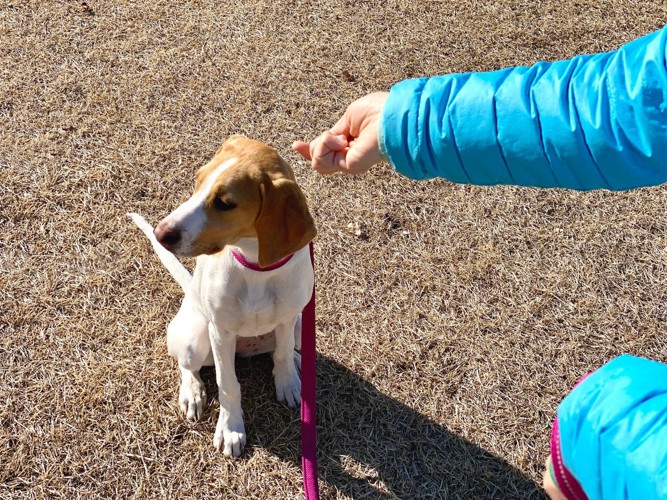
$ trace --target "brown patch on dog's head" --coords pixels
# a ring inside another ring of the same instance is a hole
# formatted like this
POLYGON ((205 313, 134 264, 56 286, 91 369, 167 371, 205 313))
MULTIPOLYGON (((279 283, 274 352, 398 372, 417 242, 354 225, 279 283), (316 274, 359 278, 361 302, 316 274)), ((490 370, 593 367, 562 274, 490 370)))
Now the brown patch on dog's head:
POLYGON ((306 245, 316 234, 314 221, 308 209, 304 195, 297 184, 292 170, 274 149, 260 142, 240 136, 231 136, 218 150, 214 158, 198 172, 196 178, 195 195, 204 188, 208 191, 204 203, 206 224, 195 241, 194 248, 209 249, 199 253, 214 253, 244 237, 257 237, 259 244, 259 265, 265 268, 306 245), (216 174, 220 166, 235 157, 236 163, 216 174), (211 175, 216 175, 216 179, 211 179, 211 175))

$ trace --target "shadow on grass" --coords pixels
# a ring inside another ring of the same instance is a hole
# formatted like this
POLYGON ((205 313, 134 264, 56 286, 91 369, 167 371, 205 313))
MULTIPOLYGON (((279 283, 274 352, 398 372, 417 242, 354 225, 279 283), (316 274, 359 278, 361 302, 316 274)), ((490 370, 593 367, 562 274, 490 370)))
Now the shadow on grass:
MULTIPOLYGON (((318 457, 320 487, 324 498, 336 492, 353 498, 375 498, 510 499, 545 498, 540 489, 531 479, 502 459, 469 442, 389 396, 378 391, 373 385, 330 358, 318 354, 317 363, 318 457)), ((253 448, 264 448, 282 459, 301 464, 299 412, 276 402, 271 375, 272 362, 267 355, 237 360, 237 375, 242 386, 244 411, 248 443, 246 454, 253 454, 253 448)), ((212 398, 216 393, 213 369, 202 372, 212 398)))

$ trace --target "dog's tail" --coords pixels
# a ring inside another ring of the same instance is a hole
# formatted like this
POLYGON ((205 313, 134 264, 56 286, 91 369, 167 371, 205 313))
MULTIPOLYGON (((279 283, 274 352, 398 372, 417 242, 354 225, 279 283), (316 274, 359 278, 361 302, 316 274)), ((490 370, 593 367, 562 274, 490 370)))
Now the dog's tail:
POLYGON ((136 213, 129 213, 127 214, 149 239, 160 260, 164 266, 185 292, 188 290, 192 276, 182 263, 178 259, 175 255, 163 247, 157 240, 154 234, 152 226, 140 215, 136 213))

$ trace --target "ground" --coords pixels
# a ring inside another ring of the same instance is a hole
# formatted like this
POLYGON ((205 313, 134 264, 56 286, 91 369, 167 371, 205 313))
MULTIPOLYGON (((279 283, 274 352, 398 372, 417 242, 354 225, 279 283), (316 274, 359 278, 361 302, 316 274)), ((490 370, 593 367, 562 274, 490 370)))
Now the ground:
POLYGON ((667 3, 641 0, 446 1, 244 1, 136 2, 128 0, 18 1, 0 3, 0 497, 300 498, 299 414, 275 402, 268 357, 238 362, 249 445, 241 460, 227 460, 212 447, 217 404, 213 371, 203 373, 212 399, 204 418, 192 425, 178 413, 178 369, 165 350, 165 327, 180 305, 181 293, 125 213, 136 210, 154 224, 190 195, 194 173, 229 134, 240 133, 273 145, 293 167, 317 220, 319 483, 323 498, 541 498, 539 484, 555 407, 578 378, 623 351, 667 361, 666 321, 667 293, 667 190, 662 187, 623 193, 469 187, 441 181, 411 182, 382 164, 363 177, 319 177, 289 148, 293 140, 311 138, 333 124, 350 100, 406 78, 450 72, 485 71, 611 49, 660 27, 667 18, 667 3))

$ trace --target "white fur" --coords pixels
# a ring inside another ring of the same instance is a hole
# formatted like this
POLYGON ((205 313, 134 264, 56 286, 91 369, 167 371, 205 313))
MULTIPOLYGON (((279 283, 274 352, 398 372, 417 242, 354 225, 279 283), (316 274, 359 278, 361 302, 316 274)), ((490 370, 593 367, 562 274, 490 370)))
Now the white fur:
POLYGON ((126 215, 130 216, 135 223, 149 239, 156 253, 163 264, 170 272, 174 278, 186 293, 191 283, 192 277, 188 270, 183 266, 175 255, 163 247, 157 240, 154 234, 153 227, 140 215, 136 213, 129 213, 126 215))
POLYGON ((175 254, 188 255, 192 253, 192 244, 203 229, 206 222, 206 214, 204 208, 204 204, 220 174, 238 162, 238 158, 230 158, 222 163, 208 176, 203 185, 193 196, 175 210, 162 222, 166 227, 179 228, 181 235, 181 239, 178 245, 174 249, 175 254))
MULTIPOLYGON (((275 331, 275 350, 272 337, 262 337, 265 346, 255 347, 255 353, 273 349, 274 375, 277 399, 295 408, 300 402, 300 355, 293 349, 300 346, 300 313, 311 298, 314 276, 308 247, 301 248, 283 267, 270 271, 260 272, 247 269, 237 262, 229 246, 217 254, 199 256, 192 279, 184 283, 185 295, 180 309, 168 327, 167 342, 169 354, 177 358, 182 378, 179 394, 179 405, 189 420, 198 419, 202 414, 206 399, 205 389, 199 374, 200 367, 214 364, 219 392, 220 412, 214 437, 214 446, 226 456, 240 456, 246 441, 241 405, 240 387, 234 371, 234 359, 237 348, 240 344, 258 342, 256 337, 275 331)), ((197 217, 184 215, 196 213, 194 201, 187 208, 179 207, 168 218, 174 216, 180 226, 195 238, 202 227, 197 217)), ((243 238, 232 247, 249 261, 257 262, 258 243, 256 238, 243 238)), ((168 258, 163 248, 158 254, 170 273, 181 282, 186 271, 177 259, 168 258)), ((150 225, 135 213, 132 218, 153 241, 150 225)))

